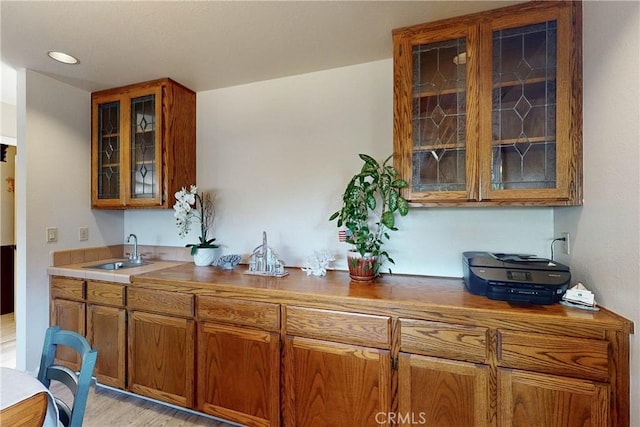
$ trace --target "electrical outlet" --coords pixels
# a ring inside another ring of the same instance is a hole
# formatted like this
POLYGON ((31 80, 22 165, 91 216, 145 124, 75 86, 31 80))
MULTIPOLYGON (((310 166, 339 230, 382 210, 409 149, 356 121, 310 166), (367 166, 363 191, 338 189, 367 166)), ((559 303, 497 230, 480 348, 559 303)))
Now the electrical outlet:
POLYGON ((88 227, 80 227, 78 237, 79 235, 79 241, 85 241, 89 239, 89 231, 88 227))
POLYGON ((566 239, 560 243, 562 243, 561 248, 563 254, 569 255, 570 253, 571 246, 570 241, 570 233, 568 232, 564 232, 560 234, 566 239))
POLYGON ((46 230, 46 242, 48 243, 53 242, 57 242, 58 238, 58 231, 57 227, 47 227, 46 230))

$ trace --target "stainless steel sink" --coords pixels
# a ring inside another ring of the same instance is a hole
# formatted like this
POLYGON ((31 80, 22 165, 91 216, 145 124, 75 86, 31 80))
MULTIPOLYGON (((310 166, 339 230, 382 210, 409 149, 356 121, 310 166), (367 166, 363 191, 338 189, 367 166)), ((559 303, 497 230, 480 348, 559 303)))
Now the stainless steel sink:
POLYGON ((122 261, 116 261, 88 266, 84 266, 83 268, 87 268, 107 270, 116 270, 137 267, 145 265, 151 264, 151 262, 140 260, 135 261, 131 260, 124 260, 122 261))

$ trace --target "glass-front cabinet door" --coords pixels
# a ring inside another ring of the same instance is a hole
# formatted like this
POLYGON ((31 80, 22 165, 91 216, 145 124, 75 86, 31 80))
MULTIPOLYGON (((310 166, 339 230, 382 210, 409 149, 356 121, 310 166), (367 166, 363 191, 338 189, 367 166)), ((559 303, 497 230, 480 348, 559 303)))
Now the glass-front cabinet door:
POLYGON ((160 178, 162 161, 161 156, 161 135, 162 125, 161 103, 156 101, 162 96, 159 88, 151 92, 132 93, 129 100, 130 119, 128 123, 129 140, 128 153, 128 164, 129 164, 127 181, 129 198, 126 203, 133 206, 138 204, 161 203, 161 191, 160 178))
POLYGON ((162 195, 161 182, 161 141, 162 119, 160 98, 161 88, 146 88, 143 90, 108 96, 94 100, 93 111, 94 122, 93 143, 94 172, 92 176, 94 190, 92 203, 95 207, 120 208, 127 206, 152 206, 160 204, 162 195))
POLYGON ((396 97, 394 107, 397 115, 401 115, 410 126, 397 127, 395 155, 406 160, 400 170, 403 178, 410 182, 409 190, 412 197, 433 202, 465 201, 477 194, 476 182, 467 172, 477 161, 477 116, 473 112, 478 110, 474 105, 477 99, 477 76, 472 72, 475 58, 473 45, 478 33, 467 25, 457 25, 423 32, 414 37, 397 37, 395 55, 396 91, 406 93, 405 97, 396 97))
POLYGON ((94 128, 92 145, 93 152, 92 195, 92 205, 97 206, 113 206, 124 205, 124 193, 122 187, 123 177, 122 162, 123 156, 122 149, 123 141, 121 124, 123 120, 122 113, 122 103, 119 96, 111 96, 101 99, 99 103, 93 103, 93 128, 94 128))
POLYGON ((409 185, 402 195, 411 202, 427 206, 450 205, 573 205, 582 203, 581 20, 581 5, 570 2, 535 2, 394 30, 394 164, 409 185))
POLYGON ((573 167, 572 137, 570 133, 571 107, 571 48, 572 41, 570 15, 553 10, 538 11, 492 20, 482 31, 484 42, 491 52, 490 63, 481 69, 490 69, 491 73, 482 74, 483 86, 491 88, 491 95, 482 93, 481 108, 483 125, 481 137, 481 198, 488 200, 520 200, 528 198, 568 201, 571 197, 570 172, 573 167))

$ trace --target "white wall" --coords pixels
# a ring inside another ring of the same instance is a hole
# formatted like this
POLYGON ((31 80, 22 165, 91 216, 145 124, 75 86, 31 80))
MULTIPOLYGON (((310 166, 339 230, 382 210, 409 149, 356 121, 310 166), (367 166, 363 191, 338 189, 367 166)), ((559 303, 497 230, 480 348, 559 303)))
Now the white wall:
POLYGON ((595 292, 598 302, 635 322, 636 334, 631 336, 631 378, 632 426, 640 426, 640 345, 637 334, 640 327, 640 111, 638 99, 640 92, 640 2, 585 2, 583 10, 584 42, 584 176, 585 202, 582 208, 560 208, 555 211, 555 232, 569 231, 574 238, 572 254, 562 259, 570 263, 573 276, 595 292))
POLYGON ((17 368, 33 371, 37 369, 45 331, 49 324, 49 289, 46 269, 49 265, 50 251, 67 248, 100 246, 122 242, 123 228, 122 212, 94 211, 90 210, 90 93, 73 87, 33 71, 18 70, 18 150, 16 190, 17 218, 17 299, 16 316, 17 338, 17 368), (58 243, 45 243, 45 229, 52 226, 58 227, 58 243), (81 243, 77 239, 79 226, 89 226, 91 240, 81 243))
MULTIPOLYGON (((223 252, 247 255, 261 243, 262 230, 267 231, 270 245, 278 250, 288 265, 300 266, 315 249, 329 249, 339 257, 334 267, 346 269, 345 253, 347 245, 338 242, 336 224, 328 221, 329 216, 341 207, 341 196, 348 181, 360 168, 362 163, 357 154, 364 151, 381 160, 392 153, 393 97, 392 59, 199 93, 197 97, 197 165, 198 187, 216 192, 217 212, 214 234, 223 245, 223 252)), ((409 216, 398 220, 399 231, 392 234, 388 250, 396 261, 393 272, 462 277, 461 253, 466 250, 516 251, 548 256, 553 229, 553 210, 549 208, 470 209, 412 209, 409 216)), ((167 212, 130 211, 125 212, 125 233, 136 233, 143 244, 182 245, 197 240, 197 232, 179 240, 171 210, 167 212)))
POLYGON ((0 105, 0 134, 4 137, 16 138, 16 128, 17 124, 16 119, 16 106, 3 102, 0 105))

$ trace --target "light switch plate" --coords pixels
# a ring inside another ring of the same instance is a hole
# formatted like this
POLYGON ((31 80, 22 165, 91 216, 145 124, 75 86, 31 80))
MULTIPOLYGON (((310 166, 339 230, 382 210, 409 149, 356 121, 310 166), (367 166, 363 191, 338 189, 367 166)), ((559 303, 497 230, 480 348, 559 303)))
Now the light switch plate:
POLYGON ((46 242, 48 243, 53 242, 57 242, 58 238, 58 231, 57 227, 47 227, 46 230, 46 242))

